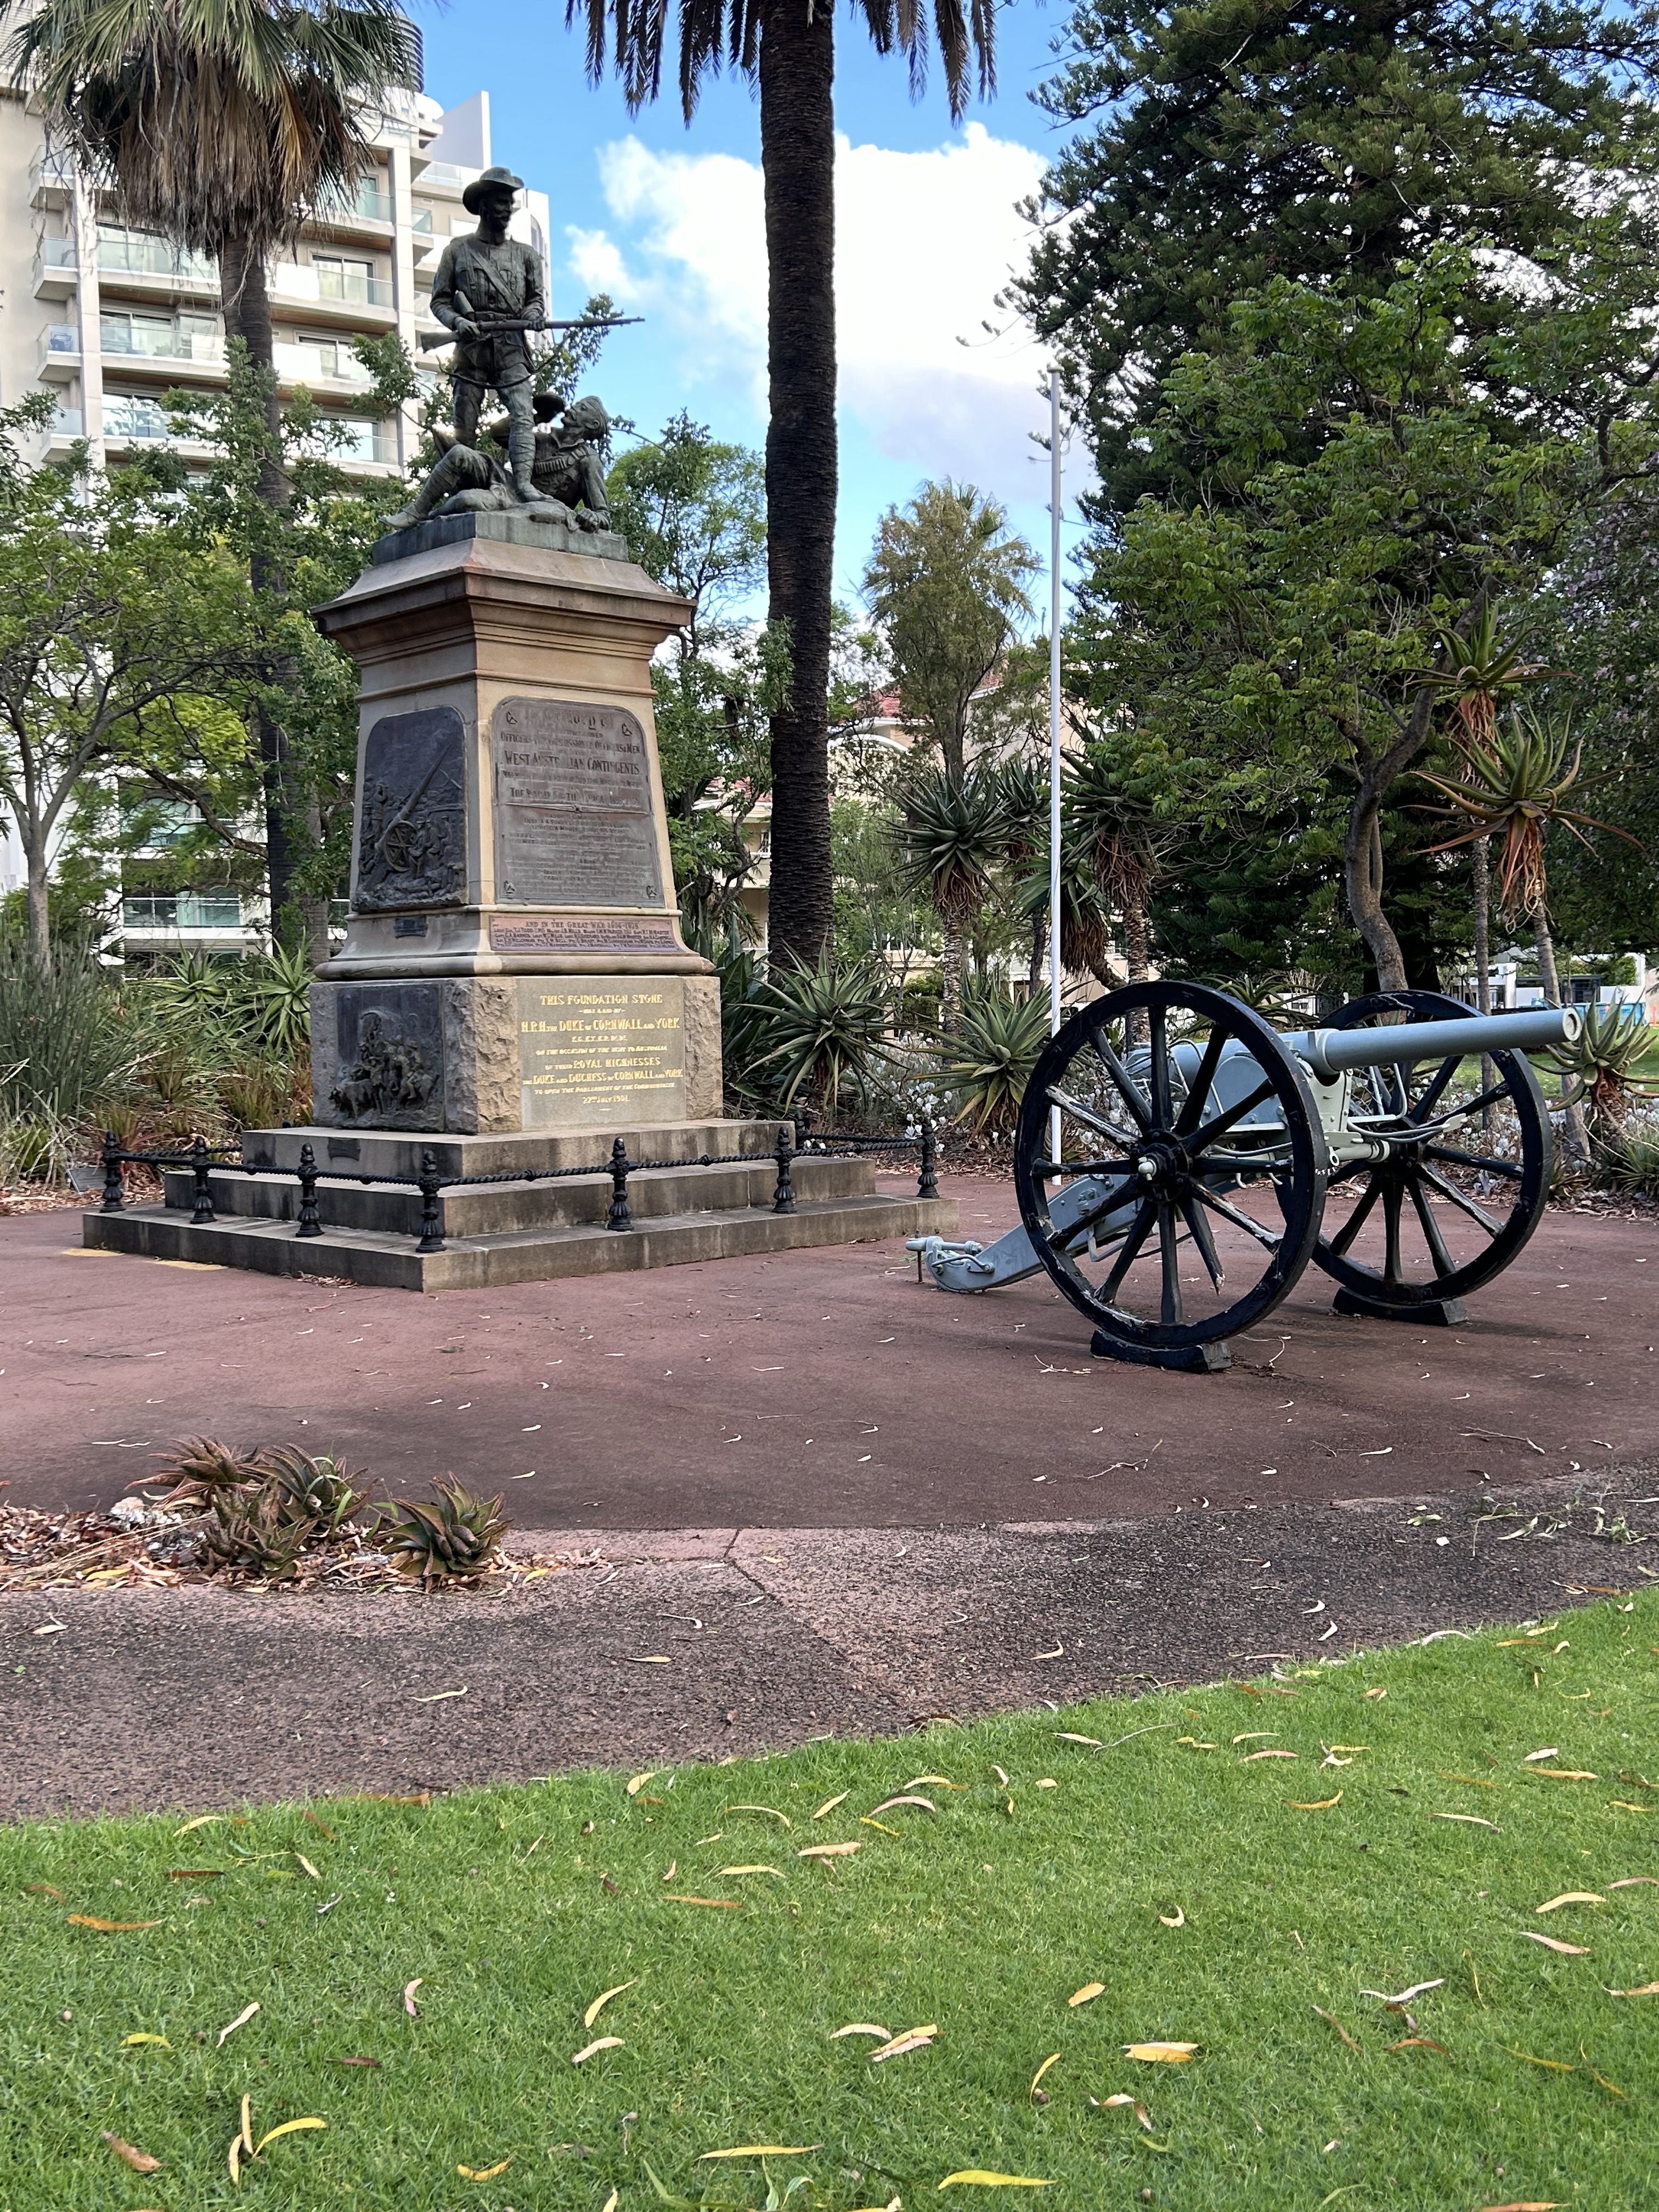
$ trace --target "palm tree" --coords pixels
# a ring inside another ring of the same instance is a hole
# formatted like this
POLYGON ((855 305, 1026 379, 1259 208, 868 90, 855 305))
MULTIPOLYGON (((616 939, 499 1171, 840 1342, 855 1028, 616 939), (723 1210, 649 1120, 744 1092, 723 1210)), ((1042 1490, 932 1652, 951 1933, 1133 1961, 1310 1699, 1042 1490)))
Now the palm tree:
MULTIPOLYGON (((758 86, 769 283, 769 418, 766 453, 770 623, 787 637, 793 660, 789 703, 770 718, 773 802, 770 936, 773 955, 813 965, 833 932, 833 883, 829 806, 827 696, 831 639, 834 533, 837 485, 834 281, 834 6, 822 0, 567 0, 567 21, 586 16, 587 72, 597 82, 611 59, 634 111, 659 94, 672 12, 678 40, 678 75, 683 113, 690 121, 703 78, 729 64, 758 86)), ((964 112, 972 62, 983 94, 994 88, 994 11, 988 0, 933 0, 933 25, 952 118, 964 112)), ((915 0, 855 0, 878 52, 903 52, 915 93, 924 82, 929 45, 926 15, 915 0)))
MULTIPOLYGON (((244 343, 264 410, 267 434, 256 489, 277 522, 290 501, 283 470, 266 263, 275 249, 295 237, 317 200, 352 185, 368 161, 376 106, 389 88, 418 81, 417 33, 392 0, 0 0, 0 15, 31 9, 8 43, 7 62, 29 82, 52 125, 99 184, 113 191, 122 218, 217 261, 227 337, 244 343)), ((285 818, 294 807, 283 732, 262 710, 258 733, 265 775, 268 854, 273 918, 290 904, 295 855, 285 818)), ((268 549, 253 554, 253 581, 261 590, 281 583, 282 564, 274 527, 268 549)))

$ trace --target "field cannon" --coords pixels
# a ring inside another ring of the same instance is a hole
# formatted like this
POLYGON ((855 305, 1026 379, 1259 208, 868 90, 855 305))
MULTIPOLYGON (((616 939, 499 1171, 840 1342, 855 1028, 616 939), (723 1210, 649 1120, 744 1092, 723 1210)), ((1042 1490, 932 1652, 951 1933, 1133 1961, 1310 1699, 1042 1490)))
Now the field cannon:
POLYGON ((1310 1261, 1337 1281, 1337 1311, 1443 1326, 1466 1320, 1461 1299, 1506 1267, 1533 1233, 1548 1198, 1554 1148, 1549 1110, 1528 1054, 1576 1039, 1583 1023, 1575 1010, 1547 1008, 1485 1017, 1443 994, 1407 990, 1356 999, 1324 1027, 1282 1033, 1241 1000, 1206 986, 1160 980, 1113 992, 1075 1012, 1048 1042, 1024 1096, 1015 1136, 1014 1175, 1022 1224, 989 1247, 935 1237, 911 1241, 919 1262, 945 1291, 985 1291, 1042 1270, 1094 1326, 1094 1353, 1163 1367, 1216 1370, 1230 1364, 1225 1340, 1260 1323, 1287 1294, 1310 1261))

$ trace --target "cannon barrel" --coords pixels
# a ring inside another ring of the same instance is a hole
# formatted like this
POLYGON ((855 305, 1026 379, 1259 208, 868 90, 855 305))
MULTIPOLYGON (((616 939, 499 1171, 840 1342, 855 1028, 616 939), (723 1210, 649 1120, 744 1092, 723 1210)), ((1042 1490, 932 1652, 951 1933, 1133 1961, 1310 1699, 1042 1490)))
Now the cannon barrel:
POLYGON ((1510 1050, 1531 1051, 1575 1042, 1583 1031, 1583 1017, 1576 1009, 1542 1007, 1534 1010, 1348 1030, 1320 1029, 1285 1034, 1281 1041, 1326 1082, 1345 1071, 1359 1067, 1510 1050))

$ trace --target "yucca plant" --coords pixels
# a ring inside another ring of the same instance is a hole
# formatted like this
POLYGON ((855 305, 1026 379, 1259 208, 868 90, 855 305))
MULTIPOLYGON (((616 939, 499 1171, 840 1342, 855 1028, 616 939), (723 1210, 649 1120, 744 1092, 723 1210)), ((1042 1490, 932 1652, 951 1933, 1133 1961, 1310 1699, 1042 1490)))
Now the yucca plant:
POLYGON ((800 1094, 821 1103, 833 1121, 842 1085, 848 1082, 867 1091, 886 1059, 890 1006, 884 977, 867 963, 838 968, 827 955, 814 968, 785 967, 770 974, 758 997, 768 1034, 776 1041, 755 1063, 756 1070, 771 1066, 782 1085, 781 1102, 787 1107, 800 1094))
POLYGON ((392 1509, 393 1516, 385 1532, 386 1547, 399 1571, 418 1577, 428 1586, 437 1581, 474 1577, 495 1565, 501 1555, 501 1540, 508 1525, 502 1493, 489 1500, 468 1490, 453 1476, 438 1486, 434 1501, 397 1501, 392 1509))
POLYGON ((292 1524, 306 1523, 322 1539, 331 1538, 368 1504, 372 1486, 366 1474, 330 1455, 310 1455, 288 1446, 260 1455, 258 1478, 263 1492, 273 1500, 280 1517, 292 1524))
POLYGON ((908 775, 898 793, 901 811, 896 826, 900 883, 906 890, 929 898, 944 927, 942 1020, 947 1031, 955 1028, 960 1018, 967 933, 993 892, 996 870, 1004 855, 1005 787, 1000 773, 989 768, 972 768, 960 775, 931 765, 908 775))
POLYGON ((940 1062, 945 1083, 958 1102, 954 1119, 969 1121, 979 1132, 1010 1127, 1016 1120, 1030 1074, 1048 1038, 1048 1009, 1045 999, 1035 995, 1018 1000, 1000 989, 987 989, 965 994, 959 1031, 947 1044, 940 1062))
POLYGON ((241 963, 238 973, 238 994, 249 1010, 256 1035, 267 1050, 284 1061, 294 1062, 308 1053, 310 1030, 310 994, 315 966, 308 949, 278 943, 270 951, 241 963))

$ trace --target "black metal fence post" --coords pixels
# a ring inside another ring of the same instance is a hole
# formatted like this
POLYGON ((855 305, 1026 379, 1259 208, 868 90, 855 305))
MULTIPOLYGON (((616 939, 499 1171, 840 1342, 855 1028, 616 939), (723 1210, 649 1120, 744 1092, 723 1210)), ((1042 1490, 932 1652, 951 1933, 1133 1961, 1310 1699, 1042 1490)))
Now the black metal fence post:
POLYGON ((428 1148, 422 1152, 419 1186, 422 1204, 420 1238, 416 1247, 417 1253, 425 1254, 442 1251, 445 1247, 440 1196, 442 1183, 438 1170, 435 1152, 428 1148))
POLYGON ((301 1146, 299 1163, 300 1202, 296 1235, 301 1237, 314 1237, 324 1233, 319 1217, 316 1200, 318 1173, 313 1147, 307 1142, 301 1146))
POLYGON ((792 1179, 793 1134, 792 1123, 786 1121, 780 1124, 775 1145, 776 1177, 772 1210, 775 1214, 793 1214, 796 1211, 796 1200, 792 1179))
POLYGON ((932 1121, 925 1117, 921 1123, 921 1146, 918 1197, 921 1200, 937 1199, 939 1195, 935 1133, 932 1121))
POLYGON ((106 1130, 102 1150, 102 1161, 104 1175, 102 1205, 100 1210, 104 1213, 117 1212, 125 1209, 125 1192, 122 1153, 115 1132, 106 1130))
POLYGON ((192 1143, 191 1162, 194 1180, 194 1209, 191 1218, 191 1225, 211 1224, 215 1219, 215 1210, 210 1180, 212 1164, 205 1137, 198 1132, 192 1143))
POLYGON ((612 1179, 612 1195, 605 1224, 608 1230, 620 1231, 630 1230, 633 1224, 627 1189, 629 1164, 624 1139, 619 1136, 614 1142, 611 1159, 611 1172, 612 1179))

